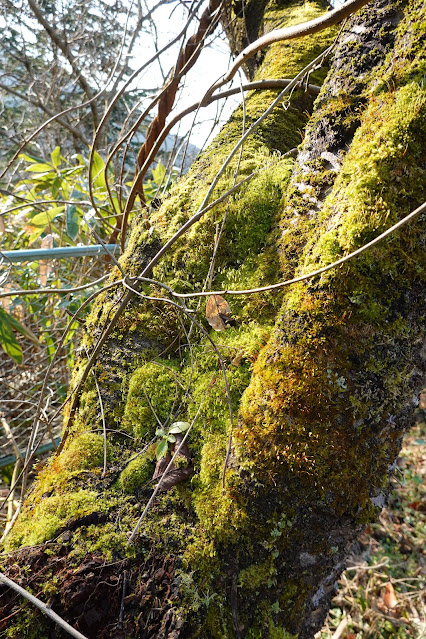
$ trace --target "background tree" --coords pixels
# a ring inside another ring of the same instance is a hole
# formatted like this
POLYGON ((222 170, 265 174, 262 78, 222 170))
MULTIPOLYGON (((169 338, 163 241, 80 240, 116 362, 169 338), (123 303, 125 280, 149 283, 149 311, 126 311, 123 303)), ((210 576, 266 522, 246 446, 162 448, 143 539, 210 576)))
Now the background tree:
MULTIPOLYGON (((135 221, 125 255, 113 272, 109 288, 92 308, 67 407, 62 451, 43 469, 9 538, 4 568, 12 578, 46 594, 53 608, 90 637, 311 637, 321 626, 347 552, 359 532, 382 508, 403 434, 424 378, 424 228, 419 217, 358 257, 283 291, 270 285, 325 267, 359 248, 422 204, 425 188, 422 151, 425 142, 424 3, 417 0, 377 0, 350 19, 339 36, 329 72, 310 116, 313 101, 301 90, 265 113, 277 92, 252 93, 186 177, 156 211, 135 221), (223 330, 218 338, 207 334, 202 305, 194 295, 212 288, 228 297, 235 325, 229 327, 229 310, 222 298, 209 298, 208 320, 223 330), (213 182, 212 198, 221 196, 238 181, 250 176, 228 200, 188 223, 207 203, 205 196, 213 182), (250 137, 245 138, 242 155, 220 168, 242 133, 267 112, 250 137), (302 130, 304 138, 294 163, 283 155, 298 144, 302 130), (253 294, 230 296, 233 289, 257 289, 253 294), (152 500, 153 477, 159 490, 152 500), (162 452, 171 465, 165 470, 162 452)), ((317 17, 325 9, 321 4, 294 2, 248 4, 227 29, 252 40, 263 33, 317 17)), ((275 43, 250 71, 256 79, 294 76, 332 42, 337 32, 326 31, 289 43, 275 43)), ((4 616, 14 615, 8 633, 55 633, 51 624, 26 606, 21 611, 9 590, 2 597, 4 616)), ((325 71, 315 69, 310 81, 320 83, 325 71)))
MULTIPOLYGON (((86 151, 92 142, 93 135, 100 122, 106 104, 132 73, 129 63, 135 49, 147 34, 152 38, 151 19, 156 9, 165 1, 157 3, 149 9, 141 0, 131 3, 116 1, 92 0, 83 3, 75 0, 57 1, 38 3, 32 0, 13 2, 4 0, 2 4, 2 59, 0 69, 0 89, 3 105, 1 119, 2 164, 45 121, 55 115, 62 114, 36 138, 33 144, 41 157, 46 157, 56 146, 60 146, 65 154, 86 151), (83 105, 67 113, 61 112, 83 105), (102 95, 95 99, 101 90, 102 95)), ((129 112, 144 94, 134 90, 126 92, 126 98, 114 112, 114 134, 116 134, 129 112)))

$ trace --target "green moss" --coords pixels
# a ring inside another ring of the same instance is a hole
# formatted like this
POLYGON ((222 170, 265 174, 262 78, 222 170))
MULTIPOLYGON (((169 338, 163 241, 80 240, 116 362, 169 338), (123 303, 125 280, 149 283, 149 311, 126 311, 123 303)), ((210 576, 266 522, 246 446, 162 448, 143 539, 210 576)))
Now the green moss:
MULTIPOLYGON (((104 456, 104 447, 105 445, 103 436, 95 433, 88 432, 77 434, 74 438, 67 443, 63 452, 60 456, 53 457, 38 475, 37 494, 42 495, 46 493, 53 488, 57 491, 61 491, 63 487, 72 479, 77 480, 79 476, 93 470, 103 468, 104 456)), ((111 461, 112 457, 112 445, 107 441, 106 448, 107 461, 111 461)))
POLYGON ((270 626, 269 630, 270 634, 270 639, 297 639, 297 635, 291 634, 284 629, 284 628, 276 626, 273 621, 272 619, 270 622, 270 626))
MULTIPOLYGON (((272 223, 272 218, 281 199, 285 183, 289 178, 291 162, 270 155, 265 149, 260 153, 253 153, 250 143, 240 164, 239 178, 245 178, 257 165, 261 173, 238 190, 226 203, 216 206, 213 212, 195 224, 185 237, 177 242, 173 251, 162 260, 161 264, 154 271, 156 278, 166 282, 178 291, 200 289, 207 275, 210 261, 214 249, 216 226, 226 219, 217 253, 214 286, 219 287, 226 286, 227 281, 247 281, 250 275, 258 281, 270 273, 274 262, 259 255, 259 249, 265 247, 272 223), (238 272, 244 264, 245 272, 238 272)), ((165 239, 169 238, 197 208, 201 202, 203 193, 198 184, 200 167, 195 166, 186 179, 178 184, 165 204, 153 217, 153 223, 160 228, 165 239), (187 202, 185 195, 187 191, 198 194, 187 202)), ((220 193, 234 185, 231 169, 220 182, 220 193)), ((207 183, 221 164, 203 168, 203 182, 207 183)))
MULTIPOLYGON (((95 433, 87 432, 77 436, 66 447, 63 454, 58 458, 56 462, 58 469, 62 469, 70 471, 79 470, 86 470, 95 468, 102 465, 104 458, 105 444, 103 436, 95 433)), ((111 460, 111 446, 106 442, 106 449, 107 461, 111 460)))
POLYGON ((33 506, 29 505, 23 512, 6 543, 6 549, 11 549, 20 545, 26 545, 30 546, 39 544, 53 537, 56 532, 69 520, 73 518, 79 518, 92 513, 106 511, 110 506, 107 500, 100 499, 98 493, 88 490, 82 490, 62 495, 55 495, 43 498, 33 506))
POLYGON ((135 370, 130 379, 123 421, 123 425, 134 433, 135 437, 149 439, 153 437, 158 426, 156 415, 163 423, 167 420, 172 412, 179 406, 182 390, 178 367, 170 360, 165 363, 147 363, 135 370))
POLYGON ((107 523, 103 525, 90 525, 81 529, 74 535, 73 542, 74 549, 69 553, 69 561, 79 561, 89 553, 99 554, 100 552, 108 561, 112 561, 119 557, 133 557, 135 553, 135 549, 133 545, 128 545, 128 537, 125 531, 118 529, 116 523, 107 523))
POLYGON ((265 587, 271 579, 275 577, 277 572, 274 564, 274 560, 272 554, 266 561, 260 564, 256 563, 242 570, 239 575, 239 587, 249 590, 257 590, 265 587))
POLYGON ((126 493, 132 494, 136 494, 140 488, 147 484, 151 480, 154 469, 152 452, 147 454, 142 455, 131 461, 127 465, 120 474, 118 482, 118 487, 126 493))

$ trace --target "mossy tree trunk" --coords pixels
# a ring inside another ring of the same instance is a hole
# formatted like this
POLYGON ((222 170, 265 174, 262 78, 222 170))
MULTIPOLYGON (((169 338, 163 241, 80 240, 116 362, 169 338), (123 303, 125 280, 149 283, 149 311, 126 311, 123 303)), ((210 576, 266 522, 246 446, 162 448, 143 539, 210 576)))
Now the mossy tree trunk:
MULTIPOLYGON (((349 548, 365 524, 375 518, 384 504, 403 432, 409 425, 425 368, 424 318, 425 250, 424 220, 418 219, 344 266, 286 289, 247 296, 227 296, 236 324, 221 333, 210 333, 217 351, 206 337, 205 301, 187 300, 187 307, 204 327, 204 332, 170 303, 135 296, 124 311, 79 395, 65 447, 40 474, 7 544, 3 568, 9 576, 31 589, 90 638, 311 638, 322 625, 349 548), (181 454, 175 465, 187 479, 159 494, 131 545, 127 540, 152 492, 158 423, 196 420, 187 441, 190 459, 181 454), (222 473, 231 425, 219 353, 225 366, 234 412, 233 442, 223 490, 222 473), (102 472, 104 443, 96 377, 107 426, 107 473, 102 472)), ((425 191, 425 3, 420 0, 376 0, 349 21, 339 39, 322 90, 312 109, 312 99, 301 91, 294 94, 288 109, 277 107, 244 145, 237 179, 258 171, 234 196, 205 215, 156 266, 151 276, 182 293, 201 290, 211 271, 214 290, 251 288, 281 281, 330 263, 360 247, 422 203, 425 191), (226 217, 214 264, 210 269, 217 231, 226 217), (296 160, 281 155, 300 143, 296 160)), ((213 177, 242 131, 244 110, 238 109, 215 141, 149 220, 140 219, 134 226, 122 266, 131 276, 137 275, 164 242, 196 211, 213 177)), ((264 3, 251 1, 245 7, 245 22, 235 19, 230 36, 235 49, 274 27, 304 21, 322 13, 324 6, 296 1, 264 3)), ((302 40, 274 45, 248 70, 254 78, 291 77, 330 43, 337 33, 329 31, 302 40)), ((8 592, 2 593, 0 606, 10 637, 60 637, 52 624, 8 592)), ((92 348, 118 304, 121 286, 106 291, 91 312, 73 383, 77 384, 92 348)), ((245 128, 260 115, 276 94, 266 91, 248 96, 245 107, 245 128)), ((237 159, 218 183, 214 198, 232 186, 237 159)), ((152 298, 167 295, 162 289, 143 284, 139 292, 152 298)), ((321 83, 326 72, 318 70, 309 81, 321 83)))

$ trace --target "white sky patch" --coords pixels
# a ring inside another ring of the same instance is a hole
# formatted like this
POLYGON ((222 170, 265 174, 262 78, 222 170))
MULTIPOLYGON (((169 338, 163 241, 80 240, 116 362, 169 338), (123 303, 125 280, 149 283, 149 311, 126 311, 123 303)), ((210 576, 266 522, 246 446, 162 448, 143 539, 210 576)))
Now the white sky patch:
MULTIPOLYGON (((176 97, 173 115, 200 100, 213 83, 217 81, 228 69, 230 60, 230 53, 226 38, 221 28, 217 27, 195 64, 182 81, 181 88, 176 97)), ((207 137, 211 138, 229 117, 235 107, 240 101, 239 97, 228 99, 220 117, 220 124, 212 128, 223 105, 223 101, 218 101, 207 107, 201 109, 197 115, 196 124, 191 134, 190 142, 201 148, 207 137)), ((173 7, 165 5, 155 11, 154 17, 157 33, 157 48, 161 48, 176 36, 182 29, 185 23, 186 13, 181 6, 173 7)), ((150 89, 163 85, 163 74, 167 74, 176 62, 182 40, 169 48, 161 57, 160 64, 156 60, 141 76, 134 87, 141 89, 150 89)), ((130 62, 131 66, 135 68, 151 57, 155 52, 154 42, 146 35, 146 40, 135 49, 133 58, 130 62)), ((183 135, 192 127, 194 119, 194 113, 187 116, 173 132, 183 135)), ((196 30, 199 22, 194 19, 184 39, 184 43, 196 30)), ((156 113, 155 108, 152 115, 156 113)))

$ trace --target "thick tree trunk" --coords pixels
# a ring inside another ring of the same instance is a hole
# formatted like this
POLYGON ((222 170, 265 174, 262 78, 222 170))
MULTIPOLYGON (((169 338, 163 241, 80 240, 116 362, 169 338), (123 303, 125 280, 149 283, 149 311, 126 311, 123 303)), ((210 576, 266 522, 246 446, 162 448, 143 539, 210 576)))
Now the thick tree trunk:
MULTIPOLYGON (((425 233, 420 218, 344 266, 284 290, 227 298, 237 325, 212 335, 217 351, 199 328, 170 303, 133 297, 102 350, 93 372, 100 389, 108 433, 107 472, 102 475, 103 445, 101 414, 94 378, 89 375, 70 420, 70 433, 63 450, 40 474, 24 510, 6 544, 6 574, 31 589, 90 638, 311 638, 322 625, 348 549, 365 524, 375 518, 384 504, 403 433, 408 426, 425 371, 426 347, 424 341, 425 233), (196 421, 187 441, 189 453, 177 458, 185 480, 158 495, 131 545, 128 538, 152 492, 156 444, 157 421, 196 421), (218 352, 224 364, 235 415, 232 445, 223 491, 222 474, 231 426, 226 392, 218 352)), ((418 0, 375 0, 346 24, 334 53, 331 68, 310 118, 311 100, 302 91, 295 94, 287 111, 278 106, 244 145, 238 180, 256 170, 256 175, 229 200, 204 216, 154 268, 153 277, 180 292, 200 291, 208 275, 219 224, 226 218, 212 271, 215 290, 262 286, 314 270, 360 247, 421 204, 425 193, 426 92, 424 88, 425 2, 418 0), (296 146, 305 127, 304 139, 294 163, 280 154, 296 146)), ((134 227, 122 266, 129 275, 138 275, 159 247, 195 212, 217 170, 241 133, 243 110, 239 108, 221 134, 148 222, 142 218, 134 227)), ((327 46, 336 33, 329 31, 300 41, 274 45, 265 55, 255 77, 290 77, 327 46)), ((0 609, 11 637, 60 637, 50 623, 8 591, 1 594, 0 609)), ((254 31, 312 18, 323 10, 312 3, 292 2, 267 4, 261 21, 252 2, 245 15, 254 31)), ((116 309, 121 287, 107 291, 90 314, 84 346, 89 352, 116 309)), ((261 114, 275 93, 252 94, 245 104, 245 127, 261 114)), ((216 197, 232 186, 236 160, 218 184, 216 197)), ((187 303, 205 329, 205 301, 187 303)), ((141 294, 163 297, 166 291, 143 284, 141 294)), ((73 374, 76 385, 86 363, 83 355, 73 374)), ((321 69, 310 80, 321 82, 321 69)))

